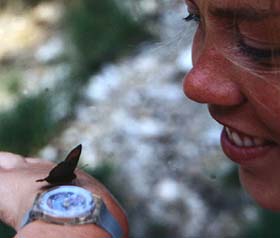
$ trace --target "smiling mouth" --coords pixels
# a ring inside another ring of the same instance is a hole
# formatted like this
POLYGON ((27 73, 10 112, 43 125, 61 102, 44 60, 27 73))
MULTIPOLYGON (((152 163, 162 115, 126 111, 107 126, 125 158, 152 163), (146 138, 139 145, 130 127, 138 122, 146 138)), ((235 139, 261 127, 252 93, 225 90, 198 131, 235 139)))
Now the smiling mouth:
POLYGON ((276 148, 276 143, 268 140, 257 137, 247 135, 241 132, 234 129, 228 127, 224 127, 221 136, 221 144, 224 152, 227 156, 230 159, 234 162, 244 166, 245 165, 253 164, 257 161, 261 160, 265 158, 267 153, 276 148))
POLYGON ((247 135, 244 134, 231 128, 225 126, 226 135, 231 143, 238 147, 259 147, 274 144, 273 142, 257 137, 255 137, 247 135))

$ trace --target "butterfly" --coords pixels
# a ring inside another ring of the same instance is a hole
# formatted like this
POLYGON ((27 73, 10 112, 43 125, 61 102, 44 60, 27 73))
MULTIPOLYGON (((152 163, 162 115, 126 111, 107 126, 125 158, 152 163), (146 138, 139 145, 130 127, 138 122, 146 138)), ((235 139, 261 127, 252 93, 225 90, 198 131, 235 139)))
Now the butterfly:
POLYGON ((77 166, 81 152, 82 148, 81 144, 76 147, 67 155, 66 159, 58 164, 49 172, 48 176, 42 179, 39 179, 35 181, 37 182, 41 182, 46 181, 50 184, 52 185, 57 184, 70 183, 76 178, 76 174, 74 172, 77 166))

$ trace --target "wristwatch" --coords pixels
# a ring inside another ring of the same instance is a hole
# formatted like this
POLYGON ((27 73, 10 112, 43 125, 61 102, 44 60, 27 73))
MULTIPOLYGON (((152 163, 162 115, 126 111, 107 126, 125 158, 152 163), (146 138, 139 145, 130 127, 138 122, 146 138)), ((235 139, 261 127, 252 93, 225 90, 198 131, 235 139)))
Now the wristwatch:
POLYGON ((123 238, 123 233, 122 228, 114 216, 110 212, 101 198, 93 194, 89 191, 81 187, 69 185, 65 186, 58 186, 38 194, 35 199, 32 208, 25 214, 20 227, 22 227, 35 220, 42 220, 46 222, 64 225, 71 225, 88 224, 93 223, 101 227, 109 233, 114 238, 123 238))

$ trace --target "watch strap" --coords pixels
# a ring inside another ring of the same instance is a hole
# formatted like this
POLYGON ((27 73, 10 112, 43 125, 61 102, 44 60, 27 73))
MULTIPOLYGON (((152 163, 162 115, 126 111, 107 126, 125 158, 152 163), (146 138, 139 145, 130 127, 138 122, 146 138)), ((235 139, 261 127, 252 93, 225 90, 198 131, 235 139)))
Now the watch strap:
POLYGON ((111 234, 112 238, 122 238, 123 236, 123 232, 121 227, 117 220, 114 217, 107 208, 105 204, 103 202, 102 205, 98 222, 96 223, 100 226, 110 234, 111 234))
POLYGON ((25 213, 21 222, 20 227, 21 228, 28 224, 30 221, 30 217, 31 209, 29 210, 25 213))
MULTIPOLYGON (((122 238, 123 236, 123 232, 121 227, 117 220, 114 217, 107 208, 105 204, 103 203, 101 208, 101 212, 97 224, 110 234, 112 237, 113 238, 122 238)), ((31 220, 31 209, 25 213, 21 222, 20 227, 21 228, 28 224, 31 220)))
MULTIPOLYGON (((104 229, 106 231, 113 237, 111 238, 122 238, 123 236, 123 232, 121 227, 117 220, 115 218, 107 208, 105 204, 106 203, 102 203, 100 213, 99 218, 96 223, 98 225, 104 229)), ((28 224, 32 219, 31 215, 32 211, 32 209, 29 209, 24 215, 20 225, 20 229, 21 228, 28 224)))

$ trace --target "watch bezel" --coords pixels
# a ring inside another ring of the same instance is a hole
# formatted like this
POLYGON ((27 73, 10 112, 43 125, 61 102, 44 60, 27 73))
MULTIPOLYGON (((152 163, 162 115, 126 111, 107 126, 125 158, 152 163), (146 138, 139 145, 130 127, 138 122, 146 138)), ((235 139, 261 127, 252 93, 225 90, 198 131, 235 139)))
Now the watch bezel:
POLYGON ((62 187, 68 187, 73 188, 71 187, 79 188, 83 189, 83 188, 76 186, 69 185, 65 185, 63 186, 58 186, 51 189, 38 194, 35 199, 34 204, 31 210, 30 215, 30 220, 37 220, 37 219, 51 223, 63 225, 87 224, 92 223, 97 223, 99 219, 103 203, 102 199, 98 196, 90 192, 91 197, 93 202, 92 208, 87 210, 84 214, 79 214, 79 216, 67 217, 61 217, 53 215, 52 215, 48 212, 44 211, 42 206, 41 204, 42 200, 46 194, 51 192, 54 190, 60 189, 62 187))

